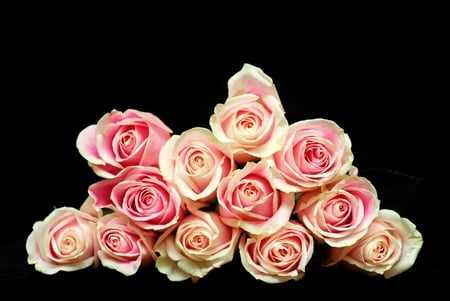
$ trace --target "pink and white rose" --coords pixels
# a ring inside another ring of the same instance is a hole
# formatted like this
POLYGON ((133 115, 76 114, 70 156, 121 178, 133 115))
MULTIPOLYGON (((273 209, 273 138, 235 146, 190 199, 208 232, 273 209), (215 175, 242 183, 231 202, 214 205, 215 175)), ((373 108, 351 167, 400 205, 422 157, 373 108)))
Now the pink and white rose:
POLYGON ((164 274, 172 281, 179 281, 191 279, 194 283, 205 276, 214 269, 219 268, 225 264, 232 261, 236 250, 241 230, 238 228, 233 228, 224 224, 216 212, 210 211, 193 210, 192 213, 184 217, 174 232, 162 234, 156 243, 155 250, 158 255, 156 262, 156 266, 159 271, 164 274))
POLYGON ((261 280, 267 283, 282 283, 291 280, 297 281, 303 278, 307 265, 311 259, 314 251, 314 241, 313 237, 307 229, 296 220, 292 220, 274 233, 269 235, 263 236, 253 235, 249 233, 245 233, 241 237, 239 245, 240 256, 243 267, 256 279, 261 280))
POLYGON ((372 183, 365 178, 357 175, 343 176, 341 180, 329 184, 319 189, 302 193, 297 202, 294 212, 320 243, 324 242, 330 246, 339 247, 345 247, 353 244, 359 239, 365 235, 369 226, 378 214, 380 206, 380 201, 376 190, 372 183))
POLYGON ((45 274, 51 275, 61 271, 75 271, 86 268, 90 266, 97 267, 98 263, 97 253, 98 247, 98 243, 96 237, 96 217, 72 207, 62 207, 54 209, 45 219, 33 223, 33 229, 26 239, 27 262, 35 267, 36 270, 45 274))
POLYGON ((333 121, 320 118, 299 121, 290 125, 287 137, 282 149, 278 152, 274 153, 268 160, 275 166, 275 170, 280 174, 276 182, 279 189, 289 192, 301 192, 315 189, 336 179, 344 175, 351 169, 354 157, 351 148, 351 141, 347 133, 333 121))
POLYGON ((136 225, 126 216, 118 212, 114 212, 109 214, 101 216, 98 220, 97 227, 97 234, 99 245, 98 257, 103 266, 116 270, 127 276, 135 274, 139 268, 147 266, 155 262, 156 256, 153 249, 156 238, 156 232, 149 230, 144 230, 136 225))
POLYGON ((275 187, 272 171, 266 161, 260 161, 258 162, 247 162, 243 168, 234 170, 232 174, 224 178, 220 183, 217 191, 218 207, 220 216, 224 223, 232 227, 238 227, 250 233, 258 235, 265 235, 273 233, 286 224, 289 220, 295 205, 295 197, 294 193, 288 193, 280 191, 275 187))
POLYGON ((285 112, 272 79, 265 74, 261 69, 249 64, 244 64, 242 69, 229 79, 228 84, 228 96, 225 102, 217 104, 214 109, 214 113, 210 118, 210 125, 213 133, 219 140, 227 144, 232 148, 234 155, 234 160, 238 163, 244 163, 248 161, 254 161, 260 158, 269 156, 281 149, 285 141, 288 129, 288 122, 285 116, 285 112))
POLYGON ((185 205, 180 195, 174 185, 164 179, 158 167, 150 166, 130 166, 125 168, 114 177, 110 179, 103 179, 90 185, 88 189, 89 194, 95 201, 95 205, 98 211, 104 208, 120 212, 131 219, 137 226, 147 230, 162 231, 178 223, 185 213, 185 205))
POLYGON ((372 276, 377 275, 382 275, 386 278, 390 278, 400 274, 411 268, 415 262, 423 244, 423 237, 414 224, 409 219, 402 217, 396 212, 390 209, 381 209, 378 215, 369 227, 367 233, 353 245, 341 248, 330 247, 328 255, 324 262, 324 266, 330 266, 340 263, 344 263, 344 266, 367 274, 372 276))
POLYGON ((228 175, 235 167, 232 155, 228 149, 218 141, 209 129, 198 127, 194 127, 184 132, 180 135, 172 135, 161 150, 159 158, 159 167, 165 179, 175 184, 181 194, 186 197, 190 208, 201 208, 209 205, 210 201, 216 197, 217 187, 222 178, 228 175))
POLYGON ((165 125, 158 117, 151 113, 130 109, 123 112, 114 110, 102 116, 96 124, 90 125, 81 131, 77 137, 76 144, 80 154, 85 158, 92 169, 98 176, 105 178, 110 178, 114 176, 125 167, 134 165, 153 166, 157 166, 159 153, 161 148, 170 137, 172 130, 165 125))

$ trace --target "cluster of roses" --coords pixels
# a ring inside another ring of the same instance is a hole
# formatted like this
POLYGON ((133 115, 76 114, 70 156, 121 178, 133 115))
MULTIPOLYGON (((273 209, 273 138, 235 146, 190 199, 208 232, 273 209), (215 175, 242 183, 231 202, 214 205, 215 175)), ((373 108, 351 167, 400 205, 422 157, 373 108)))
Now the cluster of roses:
POLYGON ((56 208, 43 220, 35 222, 26 242, 29 263, 42 273, 53 274, 59 271, 73 271, 100 264, 130 276, 143 266, 153 265, 172 281, 199 280, 212 270, 230 262, 237 252, 244 269, 256 278, 268 283, 279 283, 302 278, 313 255, 315 242, 328 247, 322 265, 330 266, 343 263, 371 275, 395 276, 410 268, 414 263, 423 243, 422 235, 412 222, 390 209, 381 209, 376 189, 366 178, 359 176, 353 158, 349 136, 333 121, 321 118, 304 120, 289 124, 273 81, 260 68, 245 63, 243 68, 228 80, 228 96, 225 102, 216 105, 210 119, 210 128, 193 127, 177 135, 154 114, 133 109, 123 111, 113 110, 80 132, 76 142, 77 148, 100 180, 88 187, 88 196, 79 208, 66 207, 56 208))

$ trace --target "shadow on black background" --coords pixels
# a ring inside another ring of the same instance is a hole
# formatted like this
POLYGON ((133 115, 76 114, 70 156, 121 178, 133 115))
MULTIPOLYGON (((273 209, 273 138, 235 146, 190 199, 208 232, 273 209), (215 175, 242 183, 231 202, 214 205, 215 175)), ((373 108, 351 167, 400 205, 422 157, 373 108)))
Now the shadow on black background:
POLYGON ((5 189, 13 189, 15 193, 6 200, 0 256, 1 271, 0 278, 2 288, 20 285, 23 290, 36 289, 43 293, 66 289, 77 295, 115 295, 118 291, 141 292, 151 291, 151 299, 158 295, 158 300, 168 300, 177 295, 198 296, 211 289, 224 297, 236 296, 259 297, 271 292, 300 296, 308 291, 319 296, 337 296, 350 289, 425 292, 438 283, 444 272, 444 259, 435 230, 439 219, 430 219, 435 208, 426 205, 428 193, 425 189, 426 171, 424 156, 426 145, 423 138, 423 107, 426 103, 427 89, 419 53, 411 52, 409 41, 388 41, 388 46, 360 45, 356 48, 319 48, 287 55, 229 54, 225 51, 212 53, 207 49, 191 54, 145 53, 131 47, 126 52, 116 51, 113 43, 105 45, 77 44, 63 39, 58 47, 46 40, 40 40, 40 46, 31 51, 23 49, 16 55, 18 63, 9 80, 14 93, 7 97, 13 108, 8 129, 16 134, 2 144, 9 155, 3 158, 9 164, 5 189), (87 187, 97 179, 77 151, 75 145, 76 135, 86 126, 95 123, 105 113, 113 109, 123 110, 133 108, 157 114, 176 134, 194 126, 207 126, 216 103, 225 101, 228 78, 241 69, 243 63, 250 63, 262 68, 274 81, 290 122, 317 117, 332 119, 345 129, 353 143, 354 163, 363 175, 373 182, 379 191, 382 207, 399 208, 399 213, 414 222, 424 238, 424 244, 415 264, 411 269, 389 280, 359 275, 340 269, 323 268, 312 262, 303 280, 272 286, 255 280, 240 266, 238 255, 233 262, 211 273, 194 285, 188 282, 174 283, 151 267, 141 270, 135 276, 126 277, 114 271, 103 268, 47 276, 39 273, 26 263, 25 240, 35 221, 43 219, 54 207, 69 206, 78 207, 87 195, 87 187))

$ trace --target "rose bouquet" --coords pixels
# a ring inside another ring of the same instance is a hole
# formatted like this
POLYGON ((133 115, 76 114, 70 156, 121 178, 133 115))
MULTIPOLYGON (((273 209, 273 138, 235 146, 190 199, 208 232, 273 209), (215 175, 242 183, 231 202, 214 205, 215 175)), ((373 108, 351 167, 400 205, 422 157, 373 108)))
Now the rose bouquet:
POLYGON ((370 275, 381 275, 388 279, 413 267, 423 243, 422 235, 411 221, 393 210, 381 208, 376 188, 367 178, 360 176, 354 163, 350 137, 340 126, 331 120, 319 118, 288 123, 283 106, 272 79, 259 68, 245 63, 242 68, 228 80, 228 95, 223 103, 216 104, 209 121, 210 128, 194 127, 176 135, 160 118, 151 113, 133 109, 123 111, 113 110, 103 115, 97 122, 80 131, 75 145, 92 170, 100 179, 88 187, 87 196, 79 208, 65 207, 55 208, 45 219, 35 222, 26 242, 27 260, 37 271, 47 274, 103 266, 131 276, 141 268, 152 266, 172 281, 190 280, 195 283, 212 271, 238 258, 243 268, 256 279, 269 283, 280 283, 303 278, 318 246, 326 250, 320 254, 323 267, 338 265, 370 275))

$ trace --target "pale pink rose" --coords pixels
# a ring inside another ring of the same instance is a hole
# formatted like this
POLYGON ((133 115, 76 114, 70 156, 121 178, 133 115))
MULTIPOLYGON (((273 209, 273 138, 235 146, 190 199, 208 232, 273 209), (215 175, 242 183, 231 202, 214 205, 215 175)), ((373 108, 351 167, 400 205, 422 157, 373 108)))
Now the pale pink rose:
POLYGON ((61 207, 53 210, 44 220, 35 222, 32 231, 27 238, 26 243, 26 250, 28 254, 27 260, 28 264, 34 265, 36 270, 45 274, 51 275, 61 271, 74 271, 86 268, 90 266, 97 267, 98 263, 97 253, 98 245, 96 237, 96 225, 97 219, 89 214, 72 207, 61 207))
POLYGON ((307 265, 312 257, 314 250, 314 241, 313 237, 306 228, 297 221, 291 220, 285 225, 273 234, 262 236, 254 235, 246 233, 241 236, 239 247, 241 261, 245 269, 255 278, 263 281, 267 283, 282 283, 291 280, 297 281, 304 277, 307 265))
POLYGON ((299 121, 290 125, 287 137, 282 149, 268 159, 276 168, 275 169, 279 174, 276 178, 277 187, 284 191, 291 192, 301 192, 315 189, 340 177, 348 172, 352 166, 354 157, 351 148, 351 142, 347 133, 333 121, 320 118, 299 121))
POLYGON ((151 113, 138 111, 139 110, 129 109, 123 112, 114 110, 103 115, 96 124, 90 125, 81 131, 77 137, 76 144, 80 154, 85 158, 92 169, 98 176, 105 178, 110 178, 116 175, 119 171, 128 166, 138 165, 153 166, 157 166, 159 153, 161 148, 170 137, 172 132, 158 117, 151 113))
POLYGON ((329 252, 324 262, 324 266, 331 266, 341 262, 346 267, 362 272, 372 276, 377 275, 382 275, 386 278, 390 278, 394 276, 398 275, 411 268, 415 262, 423 244, 423 238, 421 233, 417 230, 415 225, 409 219, 401 217, 397 212, 389 209, 381 209, 378 215, 368 228, 368 232, 359 240, 355 244, 342 248, 329 247, 329 252))
POLYGON ((286 224, 289 220, 295 205, 295 197, 294 193, 287 193, 277 190, 273 181, 272 172, 266 161, 260 161, 258 162, 249 162, 241 169, 234 170, 232 174, 224 178, 219 185, 217 192, 219 214, 224 223, 233 227, 238 227, 250 233, 261 235, 265 235, 270 234, 276 231, 286 224))
POLYGON ((380 202, 375 188, 372 183, 365 178, 355 175, 346 175, 341 180, 329 184, 319 189, 302 193, 297 201, 296 207, 293 211, 320 243, 324 242, 330 246, 339 247, 345 247, 353 244, 359 239, 366 234, 368 227, 377 215, 380 207, 380 202))
POLYGON ((156 242, 155 249, 158 255, 156 261, 156 266, 159 271, 164 274, 172 281, 182 281, 190 278, 194 283, 205 276, 214 269, 222 267, 225 264, 232 261, 236 250, 241 230, 237 228, 233 228, 224 224, 216 212, 210 211, 193 210, 190 215, 185 216, 178 226, 175 231, 161 235, 156 242))
POLYGON ((156 237, 156 232, 149 230, 144 230, 136 226, 129 218, 119 212, 114 212, 103 216, 98 219, 97 230, 99 245, 98 257, 103 266, 116 270, 127 276, 135 274, 139 268, 147 266, 155 262, 156 256, 153 249, 156 237))
POLYGON ((285 112, 271 78, 266 75, 261 69, 245 63, 242 69, 229 79, 228 84, 229 93, 225 102, 217 104, 214 109, 214 113, 210 118, 210 126, 215 136, 222 142, 226 143, 232 148, 234 155, 234 160, 239 163, 244 163, 247 161, 254 161, 260 158, 269 156, 281 149, 285 141, 288 129, 288 122, 285 116, 285 112))
POLYGON ((122 213, 127 216, 143 229, 149 230, 162 231, 178 223, 181 219, 185 212, 185 205, 180 195, 174 185, 169 182, 164 180, 159 168, 151 166, 130 166, 125 168, 114 177, 110 179, 103 179, 90 185, 88 189, 89 194, 95 201, 95 205, 98 211, 105 208, 122 213))
POLYGON ((216 192, 218 184, 224 176, 227 176, 231 170, 235 169, 235 164, 229 151, 215 137, 209 129, 198 127, 194 127, 184 132, 180 135, 173 135, 161 150, 159 160, 159 165, 161 172, 166 180, 173 182, 181 194, 186 197, 190 208, 201 208, 209 205, 210 201, 216 197, 216 192))

